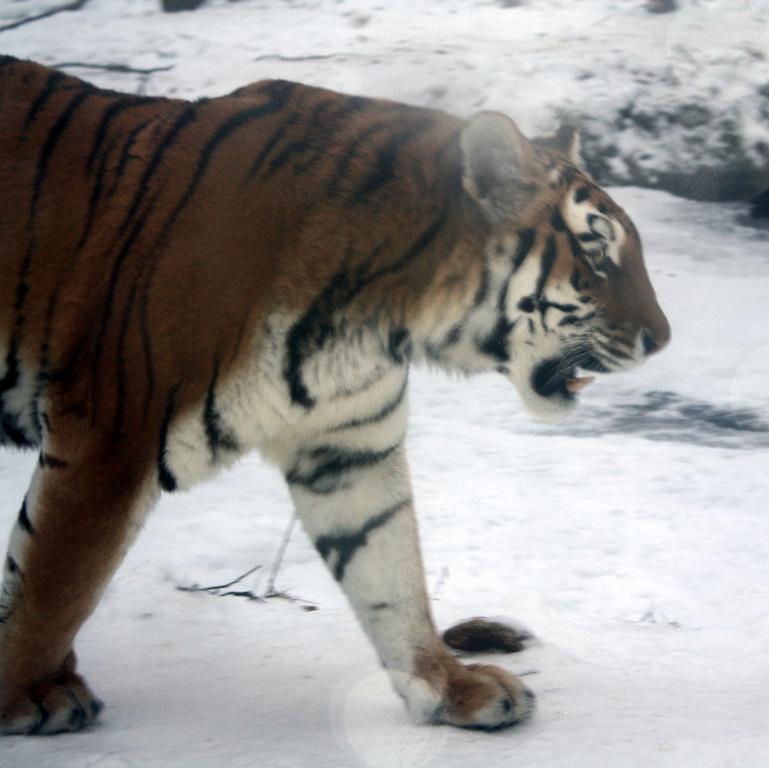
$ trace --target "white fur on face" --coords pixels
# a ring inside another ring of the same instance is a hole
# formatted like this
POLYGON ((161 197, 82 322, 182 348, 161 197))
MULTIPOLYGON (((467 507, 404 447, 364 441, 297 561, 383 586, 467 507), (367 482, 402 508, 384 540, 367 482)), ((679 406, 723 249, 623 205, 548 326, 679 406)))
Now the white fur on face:
MULTIPOLYGON (((580 202, 576 201, 573 194, 568 194, 563 209, 564 221, 578 239, 580 235, 592 236, 597 234, 601 236, 600 243, 606 257, 617 267, 621 267, 621 254, 627 235, 621 223, 615 218, 600 212, 589 198, 580 202)), ((586 252, 590 252, 591 243, 584 243, 586 252)))

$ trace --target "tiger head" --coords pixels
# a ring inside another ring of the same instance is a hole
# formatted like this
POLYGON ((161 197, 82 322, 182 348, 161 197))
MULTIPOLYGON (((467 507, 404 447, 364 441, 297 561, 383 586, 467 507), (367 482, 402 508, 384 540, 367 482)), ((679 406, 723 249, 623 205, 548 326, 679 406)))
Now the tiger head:
POLYGON ((644 263, 639 235, 628 215, 578 165, 578 138, 560 134, 560 140, 527 140, 507 116, 484 111, 465 124, 460 137, 464 194, 482 227, 483 266, 471 311, 464 316, 462 339, 438 352, 469 360, 465 355, 489 360, 514 383, 528 409, 541 418, 556 418, 572 409, 578 392, 592 380, 591 374, 624 370, 636 365, 669 342, 670 326, 656 299, 644 263))

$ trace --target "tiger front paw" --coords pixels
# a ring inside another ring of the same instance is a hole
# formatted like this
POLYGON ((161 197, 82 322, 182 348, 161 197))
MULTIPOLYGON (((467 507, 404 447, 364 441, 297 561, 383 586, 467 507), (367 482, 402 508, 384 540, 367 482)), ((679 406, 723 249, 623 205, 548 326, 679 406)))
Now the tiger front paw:
POLYGON ((65 672, 55 678, 37 685, 33 689, 17 698, 0 714, 0 734, 9 735, 15 734, 40 735, 77 731, 89 725, 96 719, 103 708, 103 704, 93 693, 80 675, 72 672, 65 672))
POLYGON ((420 681, 427 684, 435 696, 429 704, 424 698, 417 706, 415 714, 420 717, 418 710, 422 710, 421 718, 436 723, 444 723, 460 727, 487 730, 494 730, 510 726, 527 719, 535 709, 535 696, 518 678, 496 666, 480 664, 462 665, 451 654, 438 654, 433 656, 420 658, 417 667, 417 674, 420 681))

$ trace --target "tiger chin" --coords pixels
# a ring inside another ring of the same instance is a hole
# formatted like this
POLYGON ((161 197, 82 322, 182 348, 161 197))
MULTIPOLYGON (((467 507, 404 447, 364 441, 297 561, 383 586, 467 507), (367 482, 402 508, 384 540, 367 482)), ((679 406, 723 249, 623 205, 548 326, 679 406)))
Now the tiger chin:
POLYGON ((95 720, 102 706, 76 669, 73 641, 159 494, 187 488, 254 448, 282 470, 304 528, 346 595, 409 712, 419 721, 491 730, 522 721, 533 711, 533 696, 519 679, 496 666, 462 665, 438 638, 426 590, 405 447, 408 370, 413 361, 469 374, 497 370, 514 384, 527 408, 547 419, 569 411, 593 373, 627 368, 666 345, 670 332, 645 270, 638 233, 625 212, 580 169, 574 136, 531 142, 502 114, 485 111, 465 121, 444 113, 281 81, 256 82, 223 97, 192 102, 109 92, 34 63, 0 58, 0 202, 4 223, 0 249, 0 442, 35 449, 39 458, 9 540, 0 603, 0 731, 43 734, 78 730, 95 720))

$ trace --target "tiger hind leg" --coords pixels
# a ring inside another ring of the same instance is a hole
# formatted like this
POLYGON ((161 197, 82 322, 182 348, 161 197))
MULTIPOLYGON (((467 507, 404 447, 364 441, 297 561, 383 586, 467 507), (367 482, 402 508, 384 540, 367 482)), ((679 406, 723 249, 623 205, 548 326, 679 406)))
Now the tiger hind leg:
POLYGON ((76 663, 72 646, 75 635, 92 610, 157 494, 155 481, 145 482, 145 472, 129 469, 132 462, 98 459, 98 452, 80 451, 75 461, 42 453, 11 536, 0 597, 0 734, 46 734, 79 730, 95 720, 103 706, 75 670, 76 663))

